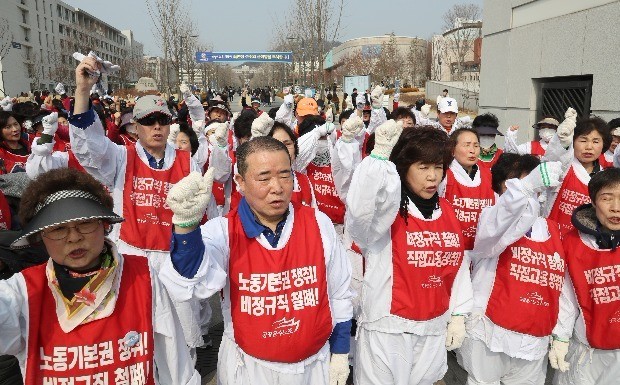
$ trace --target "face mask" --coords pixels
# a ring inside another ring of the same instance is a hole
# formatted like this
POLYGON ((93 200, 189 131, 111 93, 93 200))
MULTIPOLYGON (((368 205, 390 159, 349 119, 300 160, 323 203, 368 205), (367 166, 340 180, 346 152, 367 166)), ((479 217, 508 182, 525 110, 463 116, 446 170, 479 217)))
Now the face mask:
POLYGON ((480 143, 479 143, 481 148, 488 149, 492 147, 495 142, 495 136, 484 135, 480 137, 480 143))
POLYGON ((58 123, 58 128, 61 129, 61 127, 64 131, 65 129, 68 130, 69 128, 69 124, 67 123, 58 123))
POLYGON ((556 133, 557 132, 553 129, 549 128, 543 128, 539 130, 539 135, 541 139, 542 140, 547 143, 551 140, 556 133))

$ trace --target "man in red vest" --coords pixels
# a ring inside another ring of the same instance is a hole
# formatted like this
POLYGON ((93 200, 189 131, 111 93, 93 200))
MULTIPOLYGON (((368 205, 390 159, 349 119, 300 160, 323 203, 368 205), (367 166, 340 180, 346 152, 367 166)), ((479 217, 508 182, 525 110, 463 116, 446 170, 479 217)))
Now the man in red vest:
POLYGON ((551 333, 557 321, 561 294, 566 293, 564 252, 558 224, 540 216, 539 193, 559 185, 561 162, 540 163, 537 157, 531 155, 503 154, 493 167, 492 183, 494 191, 500 195, 495 204, 482 210, 476 235, 474 248, 470 253, 473 269, 472 274, 474 301, 472 316, 466 322, 467 336, 457 354, 459 361, 468 374, 468 384, 544 384, 547 367, 546 358, 551 333))
MULTIPOLYGON (((165 201, 171 187, 192 171, 201 171, 189 152, 176 149, 167 143, 172 116, 165 100, 159 96, 147 95, 138 99, 133 111, 133 120, 136 124, 139 139, 134 145, 124 146, 115 144, 106 137, 100 121, 90 105, 88 94, 96 79, 90 75, 102 68, 94 57, 86 56, 76 68, 76 87, 74 109, 70 118, 70 136, 73 152, 77 160, 89 173, 106 186, 113 186, 114 211, 126 220, 113 228, 110 238, 116 242, 120 252, 148 257, 150 263, 156 270, 169 253, 170 248, 169 235, 172 231, 172 213, 165 201)), ((203 346, 202 333, 190 319, 197 313, 191 309, 183 310, 177 306, 186 334, 186 341, 190 347, 203 346)), ((217 208, 214 202, 209 208, 208 217, 218 216, 217 208)), ((213 178, 213 172, 208 172, 208 176, 213 178)), ((204 211, 196 214, 202 216, 204 211)))
POLYGON ((106 237, 111 225, 124 220, 112 211, 112 197, 91 175, 64 167, 44 174, 29 184, 23 195, 19 212, 24 227, 21 236, 12 243, 12 247, 20 248, 40 242, 49 256, 46 263, 27 268, 5 281, 0 281, 0 354, 10 354, 18 357, 25 384, 87 383, 92 384, 201 384, 201 378, 194 368, 184 341, 182 328, 166 291, 145 258, 119 253, 115 244, 106 237))
POLYGON ((561 297, 558 323, 553 331, 553 340, 549 355, 551 366, 560 370, 555 383, 561 385, 584 385, 588 384, 607 385, 617 384, 620 377, 620 289, 618 285, 620 278, 620 169, 612 168, 594 174, 588 185, 588 192, 592 203, 580 206, 573 212, 572 221, 575 228, 564 237, 563 241, 566 258, 566 264, 571 283, 569 293, 561 297))
POLYGON ((218 363, 218 382, 226 385, 241 384, 344 385, 349 373, 348 357, 352 310, 352 294, 349 290, 351 267, 330 219, 316 209, 291 203, 293 184, 291 161, 286 146, 274 138, 262 136, 242 144, 236 151, 238 171, 234 178, 243 196, 238 206, 225 217, 214 218, 198 229, 200 217, 193 212, 194 207, 205 208, 209 201, 212 181, 194 172, 172 188, 167 201, 173 212, 174 229, 171 256, 162 267, 160 276, 174 300, 181 301, 208 297, 221 291, 225 327, 218 363))

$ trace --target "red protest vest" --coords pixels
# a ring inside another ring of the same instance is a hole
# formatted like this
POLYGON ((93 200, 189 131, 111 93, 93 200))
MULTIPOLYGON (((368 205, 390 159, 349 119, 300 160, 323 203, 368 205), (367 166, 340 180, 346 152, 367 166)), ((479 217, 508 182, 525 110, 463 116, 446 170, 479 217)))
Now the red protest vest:
POLYGON ((499 157, 503 154, 503 150, 501 149, 497 149, 494 155, 490 160, 486 161, 482 159, 479 159, 478 164, 487 168, 491 169, 494 164, 498 161, 499 157))
POLYGON ((190 173, 190 152, 180 150, 176 150, 176 156, 171 168, 160 170, 151 168, 138 157, 135 146, 127 146, 127 161, 123 193, 123 216, 126 220, 121 223, 120 238, 128 244, 140 249, 147 250, 168 251, 172 232, 172 212, 166 202, 167 193, 173 185, 190 173))
POLYGON ((465 250, 469 250, 473 249, 479 215, 483 208, 495 204, 495 195, 492 189, 490 168, 485 167, 479 167, 479 171, 481 181, 478 187, 470 187, 460 184, 456 179, 452 170, 448 168, 447 175, 447 181, 445 193, 445 198, 453 207, 457 218, 461 224, 463 232, 465 250))
POLYGON ((331 166, 318 166, 310 162, 306 168, 306 172, 314 191, 315 197, 319 210, 324 213, 336 224, 343 224, 344 222, 345 206, 337 194, 333 180, 331 166))
POLYGON ((575 208, 583 204, 591 203, 588 191, 588 185, 583 183, 578 177, 574 170, 574 166, 571 166, 561 185, 550 212, 548 218, 553 220, 560 224, 563 235, 574 228, 571 221, 572 214, 575 208))
POLYGON ((308 177, 296 171, 294 173, 299 186, 299 191, 293 191, 291 198, 291 202, 306 206, 311 206, 312 202, 312 194, 311 185, 308 177))
POLYGON ((255 239, 246 238, 237 209, 228 214, 228 223, 230 254, 229 267, 231 314, 236 342, 245 353, 260 359, 275 362, 299 362, 317 353, 326 343, 332 333, 332 320, 327 291, 327 279, 324 253, 321 236, 313 208, 293 204, 294 222, 291 237, 282 250, 267 250, 255 239))
POLYGON ((606 152, 601 154, 598 160, 599 160, 599 165, 600 165, 602 169, 612 168, 614 167, 613 162, 613 155, 609 160, 606 154, 608 153, 606 152))
POLYGON ((132 137, 127 134, 120 134, 119 136, 125 146, 135 145, 136 141, 132 137))
POLYGON ((540 158, 545 155, 546 151, 542 146, 539 141, 532 141, 530 142, 531 148, 531 154, 540 158))
POLYGON ((440 198, 441 215, 434 220, 421 220, 408 214, 408 224, 399 213, 391 227, 393 275, 391 314, 408 319, 418 321, 426 321, 437 317, 445 313, 448 309, 453 283, 463 259, 464 251, 460 225, 454 214, 454 210, 445 199, 440 198))
POLYGON ((17 172, 25 172, 25 165, 29 155, 16 155, 1 147, 0 148, 0 157, 4 163, 4 169, 0 170, 0 174, 7 174, 17 172))
POLYGON ((46 264, 35 266, 22 271, 26 283, 29 309, 28 340, 28 352, 24 384, 54 384, 58 383, 73 384, 85 383, 96 384, 154 384, 153 374, 154 354, 152 299, 152 289, 147 259, 142 257, 125 256, 124 260, 120 287, 114 311, 110 316, 78 326, 67 334, 63 331, 56 316, 55 300, 48 285, 46 274, 46 264), (133 340, 130 331, 135 336, 133 340))
POLYGON ((609 350, 620 349, 620 288, 619 284, 620 272, 620 249, 613 250, 606 250, 594 249, 584 243, 577 230, 572 230, 566 235, 564 242, 567 265, 578 303, 584 319, 587 339, 590 346, 597 349, 605 349, 609 350))
POLYGON ((6 198, 4 194, 0 190, 0 230, 11 230, 11 226, 12 220, 10 207, 6 198))
POLYGON ((538 242, 524 236, 506 248, 499 257, 493 286, 486 309, 486 315, 495 324, 509 330, 524 334, 540 337, 550 336, 557 321, 559 309, 559 299, 564 279, 564 273, 565 265, 563 247, 558 224, 547 219, 547 225, 550 235, 547 240, 538 242))

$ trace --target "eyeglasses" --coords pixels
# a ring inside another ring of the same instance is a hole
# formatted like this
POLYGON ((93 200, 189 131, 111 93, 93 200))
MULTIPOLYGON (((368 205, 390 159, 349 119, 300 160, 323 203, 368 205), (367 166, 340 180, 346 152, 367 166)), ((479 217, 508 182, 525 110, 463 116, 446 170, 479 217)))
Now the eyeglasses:
POLYGON ((152 114, 137 120, 137 122, 143 126, 151 126, 155 125, 156 121, 160 125, 170 125, 173 119, 169 116, 164 114, 152 114))
POLYGON ((69 234, 71 228, 75 228, 77 232, 83 235, 93 233, 99 226, 103 222, 99 219, 95 219, 83 221, 78 223, 73 226, 63 225, 48 229, 42 231, 42 235, 47 238, 53 240, 61 240, 67 238, 69 234))

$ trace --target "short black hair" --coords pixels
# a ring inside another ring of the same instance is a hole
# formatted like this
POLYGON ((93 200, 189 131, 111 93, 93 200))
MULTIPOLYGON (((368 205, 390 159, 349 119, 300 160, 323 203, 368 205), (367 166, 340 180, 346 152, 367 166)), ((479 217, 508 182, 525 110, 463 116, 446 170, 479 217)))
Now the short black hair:
POLYGON ((325 124, 325 120, 321 116, 317 115, 308 115, 298 127, 298 136, 300 137, 312 131, 316 127, 325 124))
POLYGON ((255 110, 245 109, 240 114, 235 121, 233 128, 235 137, 238 139, 246 138, 251 136, 251 129, 252 123, 257 116, 255 110))
POLYGON ((343 111, 339 116, 339 124, 343 125, 342 124, 344 119, 348 119, 350 118, 354 111, 355 110, 350 109, 350 110, 343 111))
POLYGON ((611 120, 610 120, 608 124, 610 131, 616 128, 620 127, 620 118, 615 118, 611 120))
POLYGON ((268 115, 271 119, 275 120, 276 115, 279 108, 277 107, 273 107, 268 111, 268 115))
POLYGON ((416 120, 415 116, 411 110, 412 109, 410 109, 406 107, 398 107, 390 114, 389 119, 398 120, 403 119, 407 117, 410 117, 413 121, 414 124, 416 124, 416 120))
POLYGON ((520 178, 523 173, 528 174, 540 164, 540 160, 535 156, 528 154, 522 155, 511 153, 502 153, 495 164, 491 167, 492 181, 492 190, 501 196, 502 190, 502 185, 507 179, 520 178))
POLYGON ((448 89, 443 89, 442 93, 443 92, 449 92, 448 89))
POLYGON ((598 193, 604 188, 609 187, 620 187, 620 168, 608 168, 596 173, 592 176, 588 185, 588 191, 591 201, 594 202, 598 193))
POLYGON ((189 125, 186 121, 182 121, 178 123, 179 125, 180 130, 179 132, 187 135, 189 139, 191 148, 191 152, 192 156, 195 154, 199 147, 199 143, 197 135, 195 132, 189 125))
POLYGON ((482 114, 475 117, 472 123, 472 128, 485 127, 492 127, 497 129, 499 126, 499 121, 497 117, 493 114, 491 113, 484 113, 486 114, 482 114))
POLYGON ((269 133, 268 132, 268 136, 272 137, 276 130, 283 130, 290 138, 294 143, 294 150, 295 156, 298 156, 299 152, 299 150, 297 138, 295 134, 288 125, 285 124, 277 121, 275 121, 269 133))
POLYGON ((244 176, 248 168, 247 158, 252 154, 262 151, 271 152, 281 151, 285 152, 290 161, 289 151, 283 143, 269 136, 261 136, 245 142, 238 147, 236 151, 236 157, 238 172, 241 176, 244 176))
POLYGON ((577 122, 574 131, 573 142, 580 136, 585 135, 589 135, 591 132, 596 131, 600 134, 603 140, 603 144, 602 153, 605 153, 609 148, 611 144, 613 138, 612 138, 608 124, 603 119, 599 117, 594 116, 589 118, 579 119, 577 122))

